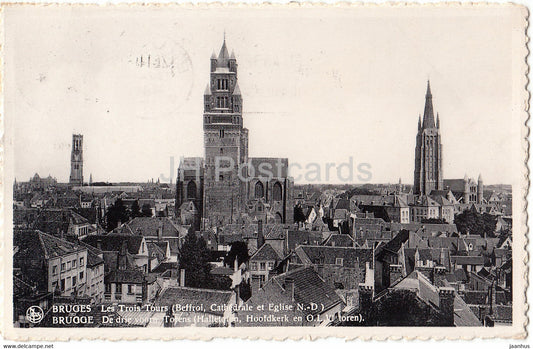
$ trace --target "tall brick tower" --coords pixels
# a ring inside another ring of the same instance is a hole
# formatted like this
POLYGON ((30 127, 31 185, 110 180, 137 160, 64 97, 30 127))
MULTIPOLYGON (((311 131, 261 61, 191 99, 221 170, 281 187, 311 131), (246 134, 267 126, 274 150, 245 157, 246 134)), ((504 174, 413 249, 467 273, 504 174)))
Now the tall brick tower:
POLYGON ((210 66, 210 79, 204 94, 204 108, 203 121, 205 156, 205 182, 203 213, 203 226, 220 226, 230 223, 235 223, 243 211, 246 194, 246 183, 238 178, 238 167, 248 161, 248 130, 243 127, 242 108, 242 99, 237 80, 237 64, 234 54, 228 55, 225 38, 218 56, 213 53, 210 66))
POLYGON ((71 186, 83 186, 83 135, 79 134, 73 134, 72 148, 71 155, 71 167, 70 178, 69 182, 71 186))
POLYGON ((414 179, 414 194, 427 195, 433 190, 443 190, 442 153, 442 147, 440 131, 440 120, 438 114, 436 124, 434 116, 431 90, 429 81, 428 80, 423 119, 422 121, 419 115, 418 127, 418 131, 416 139, 414 179))

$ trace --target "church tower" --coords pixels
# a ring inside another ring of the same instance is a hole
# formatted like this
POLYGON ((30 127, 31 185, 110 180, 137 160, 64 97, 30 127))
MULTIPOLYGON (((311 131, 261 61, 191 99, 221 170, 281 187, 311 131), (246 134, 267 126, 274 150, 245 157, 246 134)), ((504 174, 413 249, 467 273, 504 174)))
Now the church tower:
POLYGON ((83 186, 83 135, 79 134, 74 134, 73 136, 71 156, 71 167, 70 178, 69 182, 71 186, 83 186))
MULTIPOLYGON (((243 211, 246 191, 246 182, 240 180, 238 173, 239 167, 248 161, 248 130, 243 127, 242 108, 242 99, 237 79, 237 63, 234 53, 228 54, 225 38, 218 56, 213 53, 210 63, 210 78, 204 93, 204 108, 203 121, 205 156, 205 166, 203 220, 203 226, 219 226, 230 223, 234 223, 243 211)), ((245 169, 241 173, 242 178, 246 177, 245 169)))
POLYGON ((433 190, 443 190, 442 153, 442 147, 440 131, 440 120, 438 114, 435 122, 430 84, 428 80, 427 87, 423 119, 421 120, 419 115, 418 126, 418 131, 416 139, 414 180, 414 194, 423 195, 428 195, 433 190))

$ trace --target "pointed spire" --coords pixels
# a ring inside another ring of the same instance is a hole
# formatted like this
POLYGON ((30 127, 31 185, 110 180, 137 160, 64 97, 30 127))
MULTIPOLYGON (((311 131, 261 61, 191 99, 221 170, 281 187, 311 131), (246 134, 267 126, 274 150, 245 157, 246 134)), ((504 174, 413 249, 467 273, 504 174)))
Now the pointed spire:
POLYGON ((220 67, 227 67, 228 63, 229 55, 225 39, 225 34, 223 44, 220 50, 217 61, 217 66, 220 67))
POLYGON ((433 109, 432 98, 429 80, 428 79, 427 85, 426 98, 424 111, 423 122, 423 127, 424 129, 429 128, 435 128, 435 125, 433 109))
POLYGON ((436 126, 439 130, 440 128, 440 120, 439 113, 437 113, 437 119, 436 126))
POLYGON ((230 60, 235 60, 236 59, 233 49, 230 56, 230 60))
POLYGON ((468 177, 466 173, 465 172, 464 181, 468 181, 468 177))
POLYGON ((478 177, 478 183, 481 182, 483 182, 483 179, 481 173, 480 173, 478 177))
POLYGON ((215 51, 212 51, 211 59, 216 59, 217 57, 215 53, 215 51))
POLYGON ((210 83, 209 85, 209 82, 206 86, 204 93, 204 95, 211 95, 210 83))
POLYGON ((421 122, 421 117, 419 113, 418 126, 418 130, 420 130, 422 126, 420 125, 422 125, 421 122))
POLYGON ((236 82, 235 87, 233 93, 233 95, 237 96, 241 96, 241 92, 239 87, 238 82, 236 82))

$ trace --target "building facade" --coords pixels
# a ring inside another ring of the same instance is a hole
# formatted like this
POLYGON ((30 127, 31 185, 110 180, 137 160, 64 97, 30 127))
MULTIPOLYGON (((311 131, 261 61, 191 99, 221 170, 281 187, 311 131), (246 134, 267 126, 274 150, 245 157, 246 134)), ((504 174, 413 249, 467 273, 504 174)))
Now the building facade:
POLYGON ((438 115, 435 123, 431 91, 429 82, 428 80, 423 119, 422 121, 419 115, 418 127, 418 131, 416 139, 415 160, 414 185, 414 194, 429 195, 432 190, 443 190, 442 147, 440 131, 440 120, 438 115))

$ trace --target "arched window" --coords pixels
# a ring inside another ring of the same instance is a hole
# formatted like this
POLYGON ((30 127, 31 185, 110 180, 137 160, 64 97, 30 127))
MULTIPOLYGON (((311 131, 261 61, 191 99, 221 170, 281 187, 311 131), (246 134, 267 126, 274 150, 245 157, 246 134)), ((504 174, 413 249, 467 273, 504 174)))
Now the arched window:
POLYGON ((282 188, 280 183, 278 182, 276 182, 273 187, 272 195, 274 201, 281 201, 282 199, 282 188))
POLYGON ((187 197, 188 199, 192 198, 196 198, 196 193, 197 189, 196 185, 194 181, 190 181, 187 186, 187 197))
POLYGON ((276 212, 275 217, 276 224, 277 223, 282 223, 282 217, 280 213, 278 212, 276 212))
POLYGON ((255 198, 262 198, 264 195, 264 187, 262 183, 263 182, 257 181, 255 185, 255 195, 254 193, 255 198))

